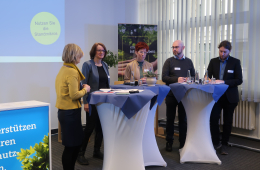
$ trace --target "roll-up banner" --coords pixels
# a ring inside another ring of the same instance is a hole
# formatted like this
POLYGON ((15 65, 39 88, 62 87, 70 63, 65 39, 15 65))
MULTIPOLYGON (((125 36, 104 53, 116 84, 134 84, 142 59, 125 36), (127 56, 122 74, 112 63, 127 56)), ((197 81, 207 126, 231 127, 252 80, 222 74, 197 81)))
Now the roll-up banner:
POLYGON ((135 45, 139 42, 144 42, 149 46, 149 50, 146 56, 145 60, 153 64, 153 68, 156 73, 157 71, 157 25, 134 24, 133 24, 118 24, 118 77, 118 81, 123 81, 124 79, 124 74, 126 66, 129 63, 136 59, 135 52, 135 45))

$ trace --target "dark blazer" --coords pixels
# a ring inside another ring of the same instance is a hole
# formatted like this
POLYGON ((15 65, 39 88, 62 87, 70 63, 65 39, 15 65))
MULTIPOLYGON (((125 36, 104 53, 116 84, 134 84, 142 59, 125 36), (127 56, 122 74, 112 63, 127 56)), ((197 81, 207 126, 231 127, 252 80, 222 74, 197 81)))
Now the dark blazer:
MULTIPOLYGON (((91 88, 90 92, 86 93, 83 97, 83 103, 86 104, 87 102, 87 98, 89 93, 99 90, 99 75, 97 67, 95 64, 94 60, 90 60, 86 62, 85 61, 82 67, 82 73, 85 77, 85 78, 82 82, 82 84, 88 84, 91 88)), ((110 78, 108 69, 108 65, 105 62, 101 61, 103 67, 108 77, 108 85, 110 88, 110 78)))
MULTIPOLYGON (((226 95, 229 102, 232 103, 237 103, 239 100, 238 85, 242 84, 243 80, 242 79, 242 70, 240 62, 240 60, 230 56, 228 58, 224 72, 223 79, 225 82, 225 84, 229 85, 228 89, 227 90, 223 95, 226 95)), ((211 59, 207 69, 209 78, 213 77, 212 76, 217 79, 219 79, 220 66, 220 62, 219 57, 217 57, 212 59, 211 59)))

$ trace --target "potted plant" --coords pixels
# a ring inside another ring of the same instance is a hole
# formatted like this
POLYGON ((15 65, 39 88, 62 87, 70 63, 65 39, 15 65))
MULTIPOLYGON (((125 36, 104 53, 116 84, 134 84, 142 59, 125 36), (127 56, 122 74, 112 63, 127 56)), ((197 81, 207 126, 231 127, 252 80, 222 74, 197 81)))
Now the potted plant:
POLYGON ((113 67, 117 67, 116 66, 118 63, 118 59, 116 54, 112 54, 114 53, 108 50, 107 53, 107 54, 104 60, 102 61, 106 62, 109 68, 113 67))
POLYGON ((148 71, 144 73, 144 77, 146 77, 146 82, 148 86, 155 86, 157 79, 156 79, 158 76, 158 74, 157 74, 152 71, 148 71))

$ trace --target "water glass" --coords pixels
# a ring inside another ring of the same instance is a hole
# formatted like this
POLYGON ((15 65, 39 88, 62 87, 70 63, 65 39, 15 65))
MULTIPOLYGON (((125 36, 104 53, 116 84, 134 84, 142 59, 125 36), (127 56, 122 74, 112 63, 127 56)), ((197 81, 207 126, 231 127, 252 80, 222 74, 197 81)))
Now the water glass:
POLYGON ((198 69, 195 73, 195 83, 198 84, 199 84, 199 74, 198 69))
POLYGON ((190 70, 188 70, 187 73, 187 78, 191 77, 190 70))
POLYGON ((131 75, 130 80, 130 85, 133 86, 135 85, 134 72, 132 70, 130 77, 131 75))
POLYGON ((141 86, 142 86, 142 80, 140 78, 138 81, 138 85, 141 86))
POLYGON ((190 77, 191 84, 195 83, 194 82, 194 77, 190 77))
POLYGON ((215 84, 216 82, 215 78, 212 78, 211 80, 211 84, 215 84))
POLYGON ((201 84, 204 85, 204 78, 201 78, 201 84))
POLYGON ((130 86, 135 86, 135 82, 133 81, 134 82, 130 81, 130 86))

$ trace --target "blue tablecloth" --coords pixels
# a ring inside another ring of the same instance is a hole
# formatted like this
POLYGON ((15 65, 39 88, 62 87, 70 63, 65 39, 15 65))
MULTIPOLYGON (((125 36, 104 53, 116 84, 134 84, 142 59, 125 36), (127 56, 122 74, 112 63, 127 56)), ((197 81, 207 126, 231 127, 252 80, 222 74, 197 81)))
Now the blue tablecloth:
POLYGON ((149 90, 144 90, 143 92, 125 95, 110 94, 102 93, 104 94, 96 93, 95 95, 95 92, 89 94, 87 100, 89 104, 90 109, 89 111, 91 115, 91 105, 94 105, 100 103, 110 103, 120 108, 126 116, 126 117, 130 119, 132 117, 140 110, 142 109, 144 105, 148 103, 150 100, 154 100, 155 97, 156 99, 156 93, 153 92, 149 90))
POLYGON ((199 89, 208 93, 212 93, 212 96, 215 102, 217 102, 219 99, 225 92, 228 88, 228 85, 224 84, 209 84, 205 85, 189 84, 191 85, 186 84, 174 83, 169 85, 170 88, 178 102, 180 102, 185 95, 188 90, 194 88, 199 89))
POLYGON ((138 89, 142 90, 145 89, 150 90, 156 94, 157 96, 157 101, 158 105, 162 105, 161 104, 164 100, 165 96, 166 97, 170 90, 170 87, 165 85, 160 85, 156 84, 155 86, 149 86, 145 85, 141 86, 134 86, 119 84, 121 85, 111 85, 110 87, 113 89, 138 89))

